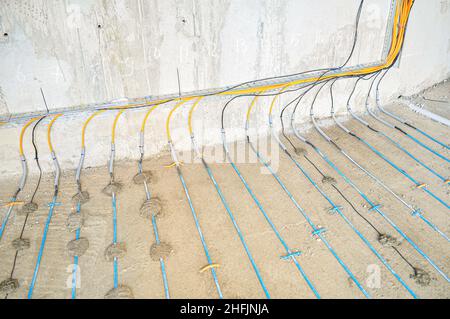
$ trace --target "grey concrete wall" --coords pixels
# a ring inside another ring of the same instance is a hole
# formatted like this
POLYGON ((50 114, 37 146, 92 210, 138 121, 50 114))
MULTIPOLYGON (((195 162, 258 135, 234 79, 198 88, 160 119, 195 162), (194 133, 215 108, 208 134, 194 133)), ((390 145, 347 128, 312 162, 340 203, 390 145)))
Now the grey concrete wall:
MULTIPOLYGON (((51 111, 66 108, 81 108, 113 101, 178 93, 177 72, 178 67, 183 92, 227 86, 249 80, 341 64, 347 56, 351 45, 355 15, 359 1, 351 0, 332 1, 286 0, 121 0, 111 1, 89 0, 56 1, 40 0, 0 0, 0 114, 6 116, 45 110, 40 91, 44 91, 51 111)), ((383 84, 383 103, 401 94, 411 94, 450 76, 450 0, 417 0, 414 6, 399 67, 393 70, 383 84)), ((380 60, 384 43, 390 0, 366 0, 362 14, 358 44, 349 66, 380 60)), ((88 114, 79 113, 59 119, 55 126, 54 144, 64 168, 73 168, 78 160, 81 126, 88 114)), ((219 124, 221 106, 225 99, 214 97, 202 102, 194 122, 198 137, 207 144, 220 143, 219 124)), ((86 166, 106 164, 113 111, 94 120, 88 131, 88 144, 96 147, 87 158, 86 166)), ((118 124, 118 158, 136 158, 139 127, 144 111, 129 111, 118 124)), ((2 173, 11 173, 20 168, 17 153, 18 134, 22 123, 0 126, 2 173)), ((147 154, 157 154, 165 146, 164 121, 169 109, 163 108, 150 119, 146 135, 147 154)), ((178 149, 188 149, 190 145, 187 133, 185 108, 176 115, 172 124, 178 149)), ((242 99, 231 105, 226 121, 228 127, 242 127, 248 99, 242 99)), ((262 99, 256 110, 253 125, 266 130, 268 99, 262 99)), ((337 110, 344 113, 344 102, 353 82, 349 80, 336 85, 337 110)), ((317 110, 320 117, 329 114, 329 96, 325 95, 318 98, 317 110)), ((355 96, 355 108, 363 110, 364 83, 355 96)), ((39 129, 40 145, 45 155, 45 124, 39 129)), ((302 109, 296 118, 300 122, 306 119, 309 110, 302 109)), ((291 95, 280 98, 280 103, 290 101, 291 95)), ((49 161, 44 157, 44 169, 50 169, 49 161)), ((31 155, 29 142, 26 151, 31 155)))

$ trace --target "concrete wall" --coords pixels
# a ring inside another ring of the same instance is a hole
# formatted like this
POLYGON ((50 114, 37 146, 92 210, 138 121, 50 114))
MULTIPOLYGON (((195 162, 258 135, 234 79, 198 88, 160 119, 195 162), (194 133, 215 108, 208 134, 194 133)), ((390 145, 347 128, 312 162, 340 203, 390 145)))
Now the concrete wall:
MULTIPOLYGON (((341 64, 348 54, 352 40, 354 20, 359 1, 351 0, 332 1, 284 0, 121 0, 111 1, 89 0, 56 1, 40 0, 0 0, 0 114, 6 116, 45 110, 40 90, 42 88, 51 111, 63 108, 86 108, 91 104, 100 104, 115 100, 178 93, 177 68, 179 72, 183 92, 227 86, 249 80, 341 64)), ((412 94, 450 76, 450 0, 418 1, 414 5, 405 45, 398 69, 393 70, 383 84, 383 101, 387 102, 395 96, 412 94)), ((381 60, 391 0, 366 0, 361 19, 359 39, 350 66, 381 60)), ((54 144, 64 168, 73 168, 78 160, 81 125, 88 114, 77 113, 58 120, 54 128, 54 144)), ((203 101, 194 120, 198 138, 209 144, 219 143, 220 108, 225 100, 217 97, 203 101)), ((96 146, 87 158, 86 166, 106 164, 113 111, 94 120, 88 131, 88 145, 96 146)), ((133 158, 137 156, 138 132, 144 111, 132 111, 125 114, 118 126, 118 158, 133 158)), ((20 168, 16 148, 21 122, 0 127, 2 167, 0 173, 9 174, 20 168)), ((165 145, 164 120, 168 113, 167 108, 163 108, 150 119, 146 135, 146 150, 148 155, 160 152, 165 145)), ((180 150, 190 148, 186 125, 187 108, 174 117, 175 142, 180 150)), ((231 105, 226 122, 227 127, 242 127, 244 112, 249 100, 244 98, 231 105)), ((262 99, 256 110, 252 125, 266 130, 268 99, 262 99)), ((350 80, 336 85, 337 110, 344 113, 344 101, 354 81, 350 80)), ((329 98, 325 93, 317 102, 318 115, 325 116, 329 113, 329 98)), ((355 96, 355 108, 362 110, 362 101, 366 92, 364 83, 355 96)), ((45 152, 45 121, 38 133, 41 149, 45 152)), ((299 111, 297 121, 306 120, 307 109, 299 111)), ((49 161, 44 156, 44 169, 50 169, 49 161)), ((280 99, 280 103, 290 101, 291 95, 280 99)), ((26 151, 31 155, 29 142, 26 151)))

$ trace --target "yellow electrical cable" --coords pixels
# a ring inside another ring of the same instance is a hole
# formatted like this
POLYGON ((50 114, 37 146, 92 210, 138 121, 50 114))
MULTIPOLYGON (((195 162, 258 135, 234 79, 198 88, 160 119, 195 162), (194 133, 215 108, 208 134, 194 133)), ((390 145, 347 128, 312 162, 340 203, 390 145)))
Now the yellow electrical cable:
MULTIPOLYGON (((245 89, 232 90, 211 95, 235 95, 250 94, 258 92, 265 92, 281 88, 287 85, 292 86, 312 82, 319 80, 324 80, 353 75, 363 75, 381 70, 391 66, 398 54, 402 46, 404 40, 405 28, 413 3, 413 0, 404 0, 398 2, 395 10, 393 27, 391 45, 388 55, 384 63, 379 65, 361 69, 319 77, 314 77, 298 80, 270 85, 256 87, 245 89)), ((147 106, 150 105, 146 104, 125 105, 123 106, 114 107, 111 109, 127 109, 132 107, 147 106)), ((194 98, 205 97, 205 95, 201 96, 190 96, 176 100, 186 101, 194 98)), ((168 100, 160 100, 159 101, 155 101, 151 104, 163 103, 168 100)))
POLYGON ((85 135, 86 129, 91 120, 96 116, 106 111, 104 110, 100 110, 95 112, 87 119, 83 125, 82 130, 82 140, 81 145, 83 149, 85 146, 85 135))
POLYGON ((22 201, 16 201, 14 202, 10 202, 0 205, 2 207, 10 207, 22 205, 25 203, 22 201))
POLYGON ((282 88, 279 92, 279 94, 275 95, 273 99, 272 100, 269 111, 269 116, 271 116, 273 111, 274 106, 276 101, 282 92, 289 88, 292 85, 286 85, 286 86, 282 88))
POLYGON ((190 112, 189 110, 188 123, 188 127, 190 135, 192 136, 193 134, 192 119, 193 113, 195 109, 199 103, 201 99, 200 97, 191 107, 190 112))
POLYGON ((159 105, 156 105, 152 106, 146 114, 142 123, 140 131, 143 133, 145 130, 146 123, 148 119, 148 118, 150 115, 159 105))
POLYGON ((22 157, 24 155, 23 144, 23 140, 26 129, 34 122, 42 118, 43 117, 37 117, 29 120, 24 126, 21 131, 20 136, 19 149, 19 153, 22 157))
POLYGON ((63 115, 64 114, 58 114, 53 117, 53 118, 50 122, 47 129, 47 139, 50 152, 52 152, 54 151, 53 146, 51 140, 51 130, 54 123, 57 119, 63 115))
POLYGON ((256 103, 259 97, 260 96, 255 96, 252 101, 249 107, 248 108, 246 118, 246 123, 249 123, 251 112, 251 111, 256 103))
MULTIPOLYGON (((170 123, 173 113, 181 106, 186 102, 191 100, 194 98, 192 97, 188 98, 184 98, 179 101, 172 109, 169 114, 166 121, 166 130, 168 141, 171 142, 170 123)), ((198 97, 196 103, 197 103, 204 97, 198 97)))
POLYGON ((148 119, 151 113, 159 106, 163 103, 170 101, 171 100, 163 100, 163 101, 156 104, 157 103, 153 103, 149 106, 153 105, 150 109, 146 114, 142 123, 141 128, 141 130, 142 134, 145 130, 145 126, 148 119))
MULTIPOLYGON (((336 78, 351 75, 361 75, 378 71, 390 66, 395 59, 403 43, 405 26, 412 6, 412 1, 410 0, 398 2, 394 14, 394 22, 390 49, 387 57, 385 63, 380 65, 361 69, 360 70, 350 71, 332 75, 310 78, 266 86, 250 88, 251 89, 229 91, 220 93, 214 95, 243 94, 256 93, 260 94, 267 91, 280 88, 279 94, 275 95, 270 106, 269 113, 271 116, 276 101, 281 93, 290 87, 309 82, 314 82, 320 80, 336 78)), ((192 120, 195 109, 198 103, 198 100, 190 109, 188 121, 188 126, 190 135, 193 134, 192 120)), ((251 111, 257 99, 256 96, 247 112, 247 121, 249 121, 251 111)), ((175 109, 179 107, 181 105, 177 105, 175 109)), ((168 135, 170 141, 170 132, 168 135)))
MULTIPOLYGON (((171 168, 178 165, 177 164, 177 163, 174 162, 168 165, 164 165, 164 168, 168 168, 167 169, 171 168)), ((183 162, 179 161, 178 164, 179 166, 183 166, 184 164, 183 162)))
POLYGON ((122 111, 119 111, 114 120, 113 126, 112 129, 112 144, 116 143, 115 142, 115 135, 117 123, 119 118, 124 112, 124 110, 120 110, 122 111))

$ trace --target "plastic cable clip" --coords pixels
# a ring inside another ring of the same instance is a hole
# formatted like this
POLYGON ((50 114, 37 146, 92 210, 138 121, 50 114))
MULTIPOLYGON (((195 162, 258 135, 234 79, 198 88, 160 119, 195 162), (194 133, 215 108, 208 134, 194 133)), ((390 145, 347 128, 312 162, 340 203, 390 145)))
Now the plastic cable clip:
POLYGON ((50 207, 60 206, 63 204, 60 202, 54 202, 56 203, 51 202, 47 204, 49 208, 50 207))
POLYGON ((199 272, 202 273, 206 271, 207 270, 214 268, 219 268, 220 266, 220 264, 214 263, 210 264, 209 264, 201 268, 199 272))
POLYGON ((184 165, 184 163, 180 161, 179 160, 178 165, 177 164, 177 162, 174 162, 168 165, 164 165, 164 168, 171 168, 177 166, 182 166, 184 165))
POLYGON ((428 187, 427 186, 427 184, 426 183, 423 183, 416 185, 416 188, 420 189, 428 187))
POLYGON ((280 257, 280 259, 287 260, 291 259, 292 257, 296 257, 301 255, 301 251, 294 251, 296 252, 292 252, 286 255, 280 257))
POLYGON ((343 207, 338 205, 336 205, 332 207, 328 210, 329 213, 333 215, 338 211, 343 209, 343 207))
POLYGON ((374 211, 382 207, 382 205, 381 204, 377 204, 373 206, 367 211, 371 212, 369 211, 374 211))
POLYGON ((319 227, 321 228, 317 228, 311 233, 315 239, 316 238, 320 236, 319 235, 327 231, 327 229, 323 227, 319 227))
POLYGON ((415 217, 416 216, 421 215, 421 209, 416 209, 410 214, 415 217))

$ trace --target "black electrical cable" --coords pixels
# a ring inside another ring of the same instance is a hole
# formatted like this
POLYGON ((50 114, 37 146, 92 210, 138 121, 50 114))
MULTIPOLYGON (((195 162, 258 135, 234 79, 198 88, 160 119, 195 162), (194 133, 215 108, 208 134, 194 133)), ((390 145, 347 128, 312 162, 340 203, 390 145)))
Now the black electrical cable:
MULTIPOLYGON (((305 73, 315 72, 320 71, 326 71, 321 74, 315 82, 311 84, 311 88, 306 91, 303 95, 310 91, 315 85, 319 83, 324 76, 328 73, 332 71, 341 69, 347 65, 353 55, 356 46, 358 34, 359 25, 362 9, 365 0, 361 0, 358 9, 356 17, 354 38, 352 46, 349 54, 347 58, 343 64, 338 67, 319 69, 309 71, 297 74, 298 75, 305 73)), ((263 95, 250 94, 240 95, 234 97, 227 102, 224 106, 222 110, 221 123, 222 129, 224 129, 224 114, 227 107, 233 100, 239 97, 250 96, 273 96, 287 93, 297 91, 306 87, 302 87, 297 89, 282 91, 284 92, 278 92, 273 94, 263 95)), ((289 105, 294 102, 292 102, 287 105, 289 105)))
MULTIPOLYGON (((282 91, 284 92, 279 92, 264 94, 247 94, 237 95, 233 97, 225 103, 224 107, 222 109, 221 124, 223 130, 224 127, 224 116, 226 108, 227 108, 232 101, 238 98, 243 97, 271 97, 280 95, 284 94, 298 91, 314 85, 317 83, 315 81, 314 83, 310 83, 300 87, 294 89, 288 90, 282 91)), ((327 80, 322 80, 325 81, 329 81, 327 80)), ((293 102, 292 100, 291 103, 293 102)))
POLYGON ((38 181, 36 187, 34 191, 30 202, 33 203, 34 199, 40 185, 40 184, 42 177, 42 171, 39 160, 38 151, 36 144, 36 129, 39 124, 42 120, 46 118, 46 116, 44 116, 37 121, 33 127, 32 134, 32 143, 34 150, 35 154, 35 158, 34 159, 37 165, 39 172, 39 176, 38 181))
MULTIPOLYGON (((337 188, 335 184, 332 183, 331 185, 352 208, 360 217, 366 221, 368 225, 369 225, 380 235, 382 234, 369 220, 362 215, 345 195, 337 188)), ((328 176, 323 173, 323 172, 308 156, 304 155, 304 157, 317 171, 323 178, 328 176)))
MULTIPOLYGON (((236 88, 240 86, 256 82, 274 79, 286 77, 296 76, 305 74, 315 72, 326 70, 331 71, 339 69, 337 68, 328 68, 324 69, 316 69, 302 72, 294 74, 281 76, 246 82, 241 83, 235 86, 222 91, 211 93, 200 95, 195 95, 191 98, 201 97, 205 97, 223 94, 236 88)), ((166 104, 174 101, 179 98, 173 98, 166 101, 155 103, 156 104, 151 103, 143 105, 126 107, 129 109, 135 109, 146 108, 150 106, 154 106, 166 104)), ((279 93, 274 93, 270 94, 243 94, 234 96, 233 99, 239 97, 252 97, 259 96, 264 97, 277 95, 279 93)), ((107 107, 98 109, 99 110, 117 110, 121 107, 107 107)), ((297 91, 303 87, 283 92, 286 93, 297 91)))
MULTIPOLYGON (((356 208, 351 202, 341 191, 336 185, 332 184, 332 186, 340 195, 352 208, 377 234, 379 239, 383 234, 380 230, 359 212, 356 208)), ((391 246, 396 253, 411 267, 415 275, 417 275, 417 268, 413 266, 411 262, 395 247, 391 246)), ((316 169, 323 178, 327 177, 307 155, 303 155, 306 160, 316 169)), ((381 72, 377 71, 365 78, 362 76, 360 77, 364 80, 368 80, 372 78, 374 79, 372 83, 373 84, 380 73, 381 72)), ((312 107, 315 102, 319 93, 330 81, 325 81, 316 93, 312 103, 312 107)), ((338 79, 333 79, 330 88, 330 94, 332 99, 332 103, 334 103, 333 98, 332 88, 334 84, 338 79)), ((289 156, 289 153, 286 149, 286 152, 289 156)))
MULTIPOLYGON (((316 85, 323 84, 316 93, 312 102, 311 107, 313 107, 318 95, 322 89, 328 82, 333 81, 329 88, 331 88, 337 80, 355 77, 355 76, 351 75, 349 76, 345 76, 341 78, 330 79, 324 80, 324 82, 319 83, 315 83, 312 87, 300 95, 292 101, 284 106, 280 115, 280 119, 282 128, 282 134, 283 136, 293 148, 295 152, 298 149, 287 135, 285 131, 284 119, 283 114, 288 107, 297 99, 297 102, 292 113, 291 117, 294 117, 300 103, 304 96, 313 89, 316 85)), ((364 75, 358 76, 357 82, 362 79, 367 80, 377 75, 381 71, 375 71, 364 75)))
MULTIPOLYGON (((391 69, 395 64, 399 58, 400 57, 400 53, 404 47, 405 41, 402 41, 401 46, 399 52, 395 58, 392 64, 384 69, 385 70, 386 70, 384 74, 381 77, 377 85, 377 91, 379 88, 380 82, 383 80, 386 75, 391 69)), ((406 37, 408 25, 409 23, 410 15, 408 15, 404 28, 405 28, 404 35, 404 37, 406 37)), ((412 1, 411 10, 415 3, 415 0, 412 1)), ((382 72, 383 70, 379 71, 382 72)))
MULTIPOLYGON (((157 106, 166 104, 177 100, 179 98, 173 98, 162 102, 145 104, 146 105, 132 106, 125 108, 128 110, 146 108, 150 106, 157 106)), ((268 97, 278 95, 281 93, 255 94, 243 94, 234 96, 231 100, 226 103, 229 103, 236 98, 241 97, 268 97)), ((122 108, 118 107, 105 107, 107 108, 103 108, 95 109, 99 111, 102 110, 106 111, 111 110, 119 110, 122 108)), ((201 97, 211 96, 216 95, 223 93, 224 92, 219 92, 217 93, 213 93, 204 95, 196 96, 192 96, 192 98, 201 97)), ((302 89, 306 87, 301 86, 303 87, 301 87, 283 92, 284 93, 294 92, 302 89)), ((306 71, 298 74, 308 73, 322 70, 323 69, 319 69, 317 70, 306 71)), ((334 69, 328 69, 331 70, 336 70, 334 69)), ((312 84, 308 84, 307 86, 311 85, 312 84)))
POLYGON ((380 78, 377 84, 376 89, 378 92, 380 84, 383 80, 387 74, 391 69, 392 68, 387 68, 389 69, 386 69, 384 73, 380 78))
POLYGON ((314 72, 327 71, 327 72, 340 69, 347 65, 351 58, 355 49, 356 45, 356 41, 358 33, 358 29, 363 5, 365 0, 361 0, 357 11, 355 27, 354 39, 350 54, 343 64, 339 67, 333 68, 325 68, 317 69, 290 74, 286 75, 270 77, 265 78, 241 83, 224 90, 217 93, 212 93, 201 96, 208 96, 225 93, 232 90, 245 85, 249 84, 253 84, 264 81, 273 80, 302 75, 314 72))
MULTIPOLYGON (((362 215, 345 195, 338 189, 336 185, 332 184, 332 186, 341 196, 352 208, 370 227, 374 229, 379 236, 383 235, 369 220, 362 215)), ((374 79, 372 83, 371 88, 377 77, 381 71, 377 71, 368 75, 360 76, 356 82, 351 94, 352 96, 355 90, 356 84, 361 80, 369 80, 372 78, 374 79)), ((407 258, 403 255, 401 253, 397 248, 392 246, 392 247, 397 253, 413 270, 416 275, 417 270, 407 258)), ((306 160, 320 173, 322 177, 326 177, 326 176, 308 156, 303 155, 306 160)), ((327 85, 329 81, 325 81, 321 87, 317 91, 315 95, 311 104, 312 108, 321 90, 327 85)), ((333 79, 330 88, 331 102, 334 106, 334 99, 332 90, 335 83, 338 79, 333 79)), ((307 92, 301 96, 303 97, 307 92)), ((295 148, 291 142, 291 145, 295 148)), ((296 107, 299 105, 297 103, 296 107)))
MULTIPOLYGON (((372 90, 373 85, 377 77, 381 74, 382 70, 374 73, 369 77, 365 78, 364 76, 360 76, 355 83, 351 92, 349 96, 347 101, 347 105, 350 105, 350 101, 354 94, 356 90, 356 88, 360 80, 365 80, 363 81, 369 80, 373 78, 373 80, 370 86, 370 88, 368 92, 367 99, 370 97, 370 93, 372 90)), ((331 88, 330 88, 331 90, 333 89, 331 88)))
MULTIPOLYGON (((348 57, 342 65, 338 67, 330 68, 322 68, 285 75, 269 77, 261 79, 243 82, 218 92, 211 93, 195 96, 192 98, 199 97, 204 97, 217 95, 225 93, 233 90, 245 85, 251 84, 255 84, 263 81, 274 80, 290 77, 302 75, 314 72, 326 71, 318 78, 320 79, 327 73, 331 71, 338 70, 342 68, 347 65, 351 58, 354 52, 356 46, 358 31, 359 23, 363 5, 365 0, 361 0, 357 10, 355 29, 354 39, 350 53, 348 57)), ((173 98, 163 102, 155 104, 142 105, 134 107, 129 107, 126 109, 134 109, 145 108, 149 106, 160 105, 168 103, 177 99, 173 98)), ((238 95, 234 97, 229 101, 225 104, 228 105, 233 100, 238 97, 251 96, 251 97, 260 96, 273 96, 277 94, 262 95, 256 94, 245 94, 243 95, 238 95)), ((118 107, 109 107, 107 108, 103 108, 103 110, 116 110, 118 107)), ((288 90, 282 93, 286 93, 293 92, 299 90, 298 88, 294 90, 288 90)), ((224 126, 222 120, 222 129, 224 126)))
MULTIPOLYGON (((34 124, 32 132, 32 143, 34 150, 35 154, 35 158, 34 158, 38 168, 39 172, 39 176, 37 184, 30 201, 30 203, 34 203, 34 199, 38 189, 39 188, 42 176, 42 170, 39 161, 38 150, 36 144, 36 139, 35 134, 37 126, 39 125, 42 120, 46 118, 46 116, 45 116, 43 117, 42 117, 34 124)), ((24 221, 22 225, 21 231, 20 233, 19 240, 23 239, 24 232, 29 218, 30 213, 26 213, 24 221)), ((19 250, 16 250, 14 258, 13 263, 12 269, 10 275, 10 279, 13 279, 13 277, 15 269, 18 256, 19 250)), ((8 294, 6 294, 4 299, 8 299, 8 294)))
MULTIPOLYGON (((293 119, 300 103, 303 97, 315 87, 312 87, 303 94, 296 104, 293 111, 291 115, 291 119, 293 119)), ((282 133, 282 134, 284 137, 294 149, 295 150, 297 149, 294 145, 293 143, 285 133, 284 130, 284 125, 282 125, 283 132, 282 133)), ((315 101, 318 95, 321 90, 330 80, 328 80, 323 83, 323 84, 318 90, 315 95, 312 103, 314 104, 315 101)), ((282 121, 282 116, 281 119, 282 121)))
MULTIPOLYGON (((383 234, 358 211, 333 183, 333 188, 337 191, 359 216, 367 223, 377 232, 379 236, 383 234)), ((359 80, 369 80, 373 77, 373 80, 370 87, 369 92, 367 96, 369 97, 374 83, 379 74, 383 71, 379 71, 367 78, 361 77, 356 81, 348 101, 349 102, 351 97, 354 93, 359 80)), ((413 270, 416 275, 417 269, 395 246, 390 246, 413 270)), ((331 105, 334 106, 333 86, 336 81, 334 81, 330 87, 331 105)), ((319 170, 308 158, 307 160, 319 171, 319 170)))
MULTIPOLYGON (((379 236, 383 235, 369 220, 362 215, 344 194, 332 183, 332 186, 352 208, 366 223, 374 229, 379 236)), ((349 101, 356 89, 357 84, 361 80, 369 80, 373 78, 371 89, 376 79, 381 72, 382 71, 376 71, 367 75, 359 76, 354 86, 348 101, 349 101)), ((338 78, 330 80, 326 80, 323 84, 317 91, 315 95, 311 104, 311 109, 315 103, 319 93, 328 83, 328 82, 332 81, 332 84, 330 86, 330 93, 331 97, 332 105, 334 105, 334 99, 332 91, 334 85, 338 78)), ((413 270, 416 275, 417 269, 409 262, 405 256, 401 254, 397 248, 392 246, 392 247, 398 254, 413 270)), ((304 154, 305 159, 325 178, 325 174, 304 154)), ((313 86, 311 88, 299 96, 299 99, 293 112, 294 114, 299 104, 301 100, 307 93, 313 89, 313 86)), ((283 135, 289 142, 293 146, 295 150, 296 148, 287 136, 284 133, 283 135)), ((286 108, 286 105, 283 110, 283 112, 286 108)), ((291 105, 289 103, 287 106, 291 105)), ((283 128, 285 126, 282 124, 283 128)), ((282 114, 280 117, 282 118, 282 114)))
MULTIPOLYGON (((383 71, 379 71, 379 73, 375 75, 370 85, 366 98, 366 104, 369 101, 371 92, 372 92, 373 87, 375 82, 377 78, 381 73, 383 71)), ((384 76, 386 73, 388 72, 384 73, 384 76)), ((386 70, 389 71, 389 70, 390 69, 386 70)), ((379 85, 379 82, 378 83, 379 85)))
MULTIPOLYGON (((286 105, 283 109, 280 116, 282 124, 283 130, 283 134, 285 137, 294 148, 295 149, 294 145, 284 133, 283 114, 287 107, 297 100, 298 100, 293 113, 295 113, 300 102, 303 97, 316 86, 322 83, 323 84, 319 89, 313 99, 312 105, 316 102, 317 97, 321 90, 330 80, 325 80, 322 82, 321 80, 325 74, 336 68, 330 68, 325 71, 315 82, 307 86, 311 86, 309 89, 301 94, 296 98, 286 105)), ((345 66, 350 60, 355 48, 357 40, 357 32, 361 11, 363 1, 361 1, 357 16, 356 28, 355 33, 354 42, 350 53, 347 59, 341 67, 345 66)), ((369 221, 358 212, 354 206, 334 184, 333 186, 339 193, 351 206, 358 214, 362 218, 376 231, 379 236, 381 235, 381 232, 369 221)), ((224 106, 222 110, 222 114, 221 119, 222 129, 224 129, 224 114, 227 107, 233 100, 239 97, 246 96, 259 96, 257 95, 239 95, 241 96, 236 96, 229 100, 224 106)), ((377 77, 380 71, 377 71, 370 74, 370 78, 373 77, 377 77)), ((305 156, 310 163, 325 177, 325 176, 309 159, 305 156)), ((281 95, 290 91, 284 91, 273 94, 269 95, 281 95)), ((295 90, 289 90, 292 91, 296 91, 307 87, 302 87, 295 90)), ((399 253, 403 259, 405 257, 399 253)), ((336 80, 334 80, 333 83, 334 84, 336 80)), ((407 261, 410 266, 411 264, 407 261)))
MULTIPOLYGON (((303 93, 286 105, 284 107, 281 112, 280 117, 282 128, 282 133, 284 137, 288 140, 291 145, 295 148, 289 138, 285 134, 283 118, 284 113, 289 106, 296 100, 298 99, 297 103, 293 111, 294 116, 299 104, 304 96, 316 86, 314 85, 319 85, 322 79, 328 72, 333 70, 340 69, 346 65, 350 60, 354 52, 356 46, 357 40, 359 23, 361 12, 363 1, 361 1, 358 11, 356 21, 354 39, 351 51, 347 59, 340 67, 336 68, 330 68, 319 77, 308 90, 303 93)), ((353 77, 353 75, 349 76, 345 76, 341 78, 353 77)), ((328 79, 324 81, 326 83, 332 79, 328 79)))
POLYGON ((340 68, 344 67, 350 60, 353 55, 356 45, 358 36, 358 32, 361 14, 362 10, 362 5, 363 7, 364 0, 361 0, 358 10, 356 18, 355 26, 354 39, 352 47, 349 55, 347 59, 344 63, 340 68))
MULTIPOLYGON (((332 185, 333 187, 361 218, 370 226, 376 231, 379 236, 383 234, 369 221, 363 216, 349 200, 333 183, 332 185)), ((356 88, 357 83, 362 79, 367 81, 373 77, 374 79, 371 85, 371 90, 375 81, 378 76, 382 71, 377 71, 370 74, 368 78, 364 78, 364 76, 360 76, 356 82, 351 95, 352 95, 356 88)), ((282 127, 282 131, 283 135, 296 150, 296 148, 287 136, 286 136, 284 127, 283 118, 283 114, 286 109, 292 102, 284 107, 282 111, 280 116, 282 127)), ((392 246, 392 247, 398 254, 413 270, 416 275, 418 270, 404 257, 397 248, 392 246)), ((293 112, 293 117, 301 100, 307 93, 313 89, 315 85, 295 99, 298 99, 298 101, 293 112)), ((304 156, 323 177, 326 177, 321 170, 305 155, 304 156)), ((324 86, 329 82, 325 80, 325 83, 318 90, 311 105, 311 107, 313 106, 319 93, 324 86)), ((331 97, 333 104, 333 99, 332 90, 334 83, 339 79, 335 79, 330 86, 331 97)), ((383 76, 383 77, 395 63, 399 56, 399 54, 395 59, 393 64, 387 68, 387 70, 383 76)), ((356 43, 357 31, 356 29, 355 34, 355 41, 352 50, 351 54, 352 54, 356 43)), ((350 60, 351 56, 350 55, 344 65, 350 60)), ((357 22, 358 24, 359 14, 358 12, 357 22)))
POLYGON ((447 103, 450 101, 439 100, 427 98, 423 96, 421 96, 421 98, 427 101, 442 103, 447 103))
MULTIPOLYGON (((348 59, 346 61, 343 66, 345 66, 348 62, 353 54, 356 45, 358 33, 358 29, 361 12, 362 3, 360 3, 360 6, 357 15, 355 31, 354 38, 353 46, 348 59)), ((360 76, 356 76, 358 77, 357 83, 361 78, 365 80, 370 79, 375 74, 379 75, 378 74, 383 71, 381 70, 373 72, 372 72, 368 74, 360 76), (370 77, 366 79, 363 77, 368 75, 370 75, 370 77)), ((401 54, 398 54, 395 58, 392 64, 385 68, 384 69, 388 70, 385 72, 389 71, 399 58, 401 54)), ((407 20, 405 23, 405 35, 407 29, 410 16, 408 14, 407 20)), ((401 44, 400 51, 399 50, 400 53, 404 45, 404 40, 401 44)), ((356 83, 355 86, 351 94, 351 96, 356 88, 356 83)), ((415 1, 412 1, 412 6, 414 5, 415 1)), ((334 83, 337 79, 336 78, 332 85, 334 84, 334 83)), ((342 79, 346 78, 347 77, 342 77, 342 79)), ((295 109, 293 113, 295 114, 295 109)), ((283 123, 282 126, 284 126, 283 123)))
MULTIPOLYGON (((332 184, 331 183, 332 186, 340 195, 350 206, 355 213, 362 219, 380 236, 382 235, 381 231, 372 223, 365 217, 358 210, 354 205, 342 192, 336 185, 332 184)), ((394 251, 396 251, 399 256, 412 268, 415 273, 416 271, 416 267, 414 267, 411 263, 396 247, 392 246, 391 246, 394 251)), ((304 156, 307 161, 318 171, 322 177, 326 177, 326 175, 319 169, 315 163, 306 156, 304 156)))
MULTIPOLYGON (((356 47, 358 36, 359 25, 362 11, 363 3, 364 5, 364 0, 361 0, 360 4, 359 5, 356 17, 355 28, 355 29, 352 46, 349 54, 347 58, 343 64, 340 67, 336 68, 329 68, 325 73, 320 76, 316 82, 322 78, 325 74, 331 70, 338 69, 340 69, 346 66, 350 60, 354 53, 354 51, 356 47)), ((281 119, 286 108, 289 104, 283 108, 281 115, 281 119)), ((308 90, 305 94, 309 92, 308 90)), ((283 122, 282 125, 283 127, 283 122)))
MULTIPOLYGON (((284 113, 290 105, 296 101, 297 101, 295 106, 294 109, 293 114, 295 114, 295 110, 296 111, 299 104, 305 95, 312 90, 315 86, 321 84, 321 80, 320 83, 318 78, 318 81, 314 82, 312 86, 307 90, 298 96, 293 100, 284 106, 280 114, 280 118, 282 130, 282 134, 283 136, 294 149, 295 150, 297 149, 289 137, 286 135, 285 130, 284 121, 283 119, 284 113)), ((326 84, 331 79, 326 79, 324 83, 326 84)))

